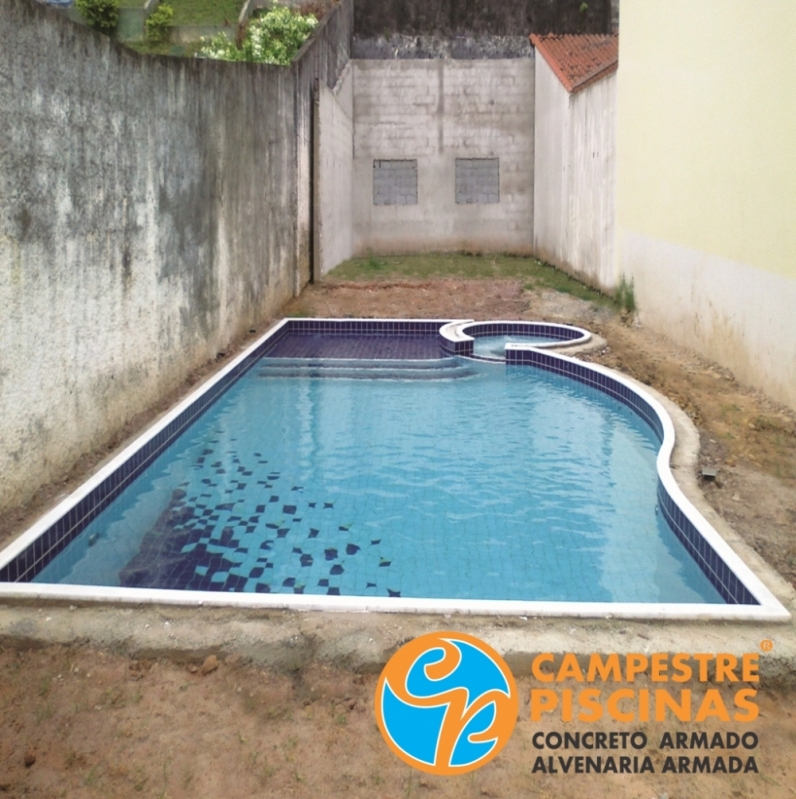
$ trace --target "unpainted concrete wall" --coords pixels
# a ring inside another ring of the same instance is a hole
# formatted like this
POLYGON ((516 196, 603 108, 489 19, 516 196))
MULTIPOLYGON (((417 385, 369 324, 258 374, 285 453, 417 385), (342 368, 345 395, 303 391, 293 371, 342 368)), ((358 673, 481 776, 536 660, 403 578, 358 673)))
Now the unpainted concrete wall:
POLYGON ((316 181, 315 204, 315 263, 317 276, 323 276, 353 254, 353 223, 352 210, 353 188, 352 180, 353 168, 353 74, 350 66, 343 73, 334 89, 329 89, 325 83, 319 83, 316 101, 315 132, 316 153, 315 157, 316 181))
POLYGON ((429 251, 532 252, 533 196, 534 61, 526 58, 471 61, 446 60, 422 61, 353 61, 354 91, 354 254, 362 255, 371 249, 382 254, 429 251), (418 159, 418 203, 414 205, 373 205, 373 161, 383 159, 418 159), (456 203, 455 158, 500 158, 500 202, 486 205, 456 203))
POLYGON ((299 52, 293 62, 297 80, 295 119, 297 185, 296 228, 296 265, 294 295, 298 295, 305 284, 316 276, 312 274, 313 230, 313 201, 312 197, 314 144, 313 137, 314 90, 317 81, 333 88, 350 58, 350 49, 353 27, 353 0, 342 0, 340 4, 323 19, 313 35, 299 52))
POLYGON ((534 189, 534 248, 537 256, 577 276, 586 282, 607 291, 614 288, 616 90, 616 73, 570 95, 542 57, 538 57, 536 68, 536 93, 534 189))
POLYGON ((309 278, 310 229, 309 130, 314 73, 333 81, 347 59, 352 0, 346 0, 349 21, 340 30, 332 20, 305 49, 305 59, 287 68, 186 59, 144 57, 30 0, 0 0, 0 321, 0 510, 28 500, 40 485, 63 476, 81 455, 105 444, 132 418, 153 404, 241 333, 275 313, 309 278))

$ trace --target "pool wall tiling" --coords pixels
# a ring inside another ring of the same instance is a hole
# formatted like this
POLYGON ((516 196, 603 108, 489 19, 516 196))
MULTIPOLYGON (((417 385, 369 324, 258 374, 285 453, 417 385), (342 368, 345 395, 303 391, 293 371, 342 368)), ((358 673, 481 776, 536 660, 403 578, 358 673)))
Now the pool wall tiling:
POLYGON ((532 344, 516 344, 515 348, 523 349, 532 346, 543 349, 548 348, 569 347, 587 343, 592 335, 586 330, 568 325, 544 322, 514 321, 494 321, 476 322, 472 320, 460 320, 448 323, 439 329, 439 344, 445 354, 488 360, 495 360, 491 358, 482 358, 474 353, 474 339, 483 336, 525 336, 545 339, 549 341, 532 344))
MULTIPOLYGON (((452 320, 372 320, 284 319, 214 377, 193 393, 0 554, 0 596, 30 598, 212 605, 348 611, 452 612, 490 615, 623 617, 628 618, 702 618, 786 621, 791 615, 684 496, 668 467, 674 444, 674 428, 668 415, 656 400, 612 371, 525 345, 506 345, 506 369, 527 364, 561 374, 602 390, 632 408, 652 427, 662 442, 657 458, 659 507, 674 532, 728 604, 601 603, 497 600, 425 599, 395 597, 327 596, 292 594, 250 594, 31 583, 31 579, 74 539, 103 510, 208 407, 263 356, 278 352, 288 339, 322 336, 355 342, 363 338, 393 340, 399 358, 402 344, 417 339, 439 341, 439 331, 452 320)), ((481 335, 510 333, 514 330, 490 329, 481 335)), ((450 351, 437 345, 438 357, 450 356, 450 351)))

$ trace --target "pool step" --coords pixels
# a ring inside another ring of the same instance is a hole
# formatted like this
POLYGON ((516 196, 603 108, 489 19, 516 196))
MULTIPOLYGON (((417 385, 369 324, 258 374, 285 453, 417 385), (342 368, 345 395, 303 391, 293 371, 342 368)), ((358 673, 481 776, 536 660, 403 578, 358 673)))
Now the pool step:
POLYGON ((265 358, 258 364, 257 373, 259 377, 294 377, 301 378, 312 377, 358 379, 436 380, 446 380, 466 378, 477 374, 473 367, 456 358, 446 358, 434 360, 399 361, 392 360, 302 359, 269 359, 265 358))

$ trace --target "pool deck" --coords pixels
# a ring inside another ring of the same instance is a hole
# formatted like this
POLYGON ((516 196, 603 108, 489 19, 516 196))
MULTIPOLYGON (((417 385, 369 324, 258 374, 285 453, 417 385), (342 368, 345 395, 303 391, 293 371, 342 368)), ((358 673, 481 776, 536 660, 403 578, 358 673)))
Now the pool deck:
POLYGON ((667 409, 675 425, 677 442, 672 458, 672 471, 681 490, 792 614, 790 622, 703 621, 495 617, 455 614, 447 615, 261 610, 253 609, 76 603, 35 599, 5 599, 0 607, 0 643, 18 647, 83 643, 139 657, 197 661, 208 655, 237 654, 267 668, 291 672, 313 661, 364 672, 378 672, 398 646, 425 632, 454 629, 475 634, 502 654, 517 675, 528 674, 532 657, 539 652, 589 654, 593 652, 607 653, 702 652, 735 654, 760 653, 760 673, 765 683, 796 688, 796 591, 755 553, 706 501, 695 479, 699 442, 697 430, 681 409, 647 386, 642 387, 667 409))

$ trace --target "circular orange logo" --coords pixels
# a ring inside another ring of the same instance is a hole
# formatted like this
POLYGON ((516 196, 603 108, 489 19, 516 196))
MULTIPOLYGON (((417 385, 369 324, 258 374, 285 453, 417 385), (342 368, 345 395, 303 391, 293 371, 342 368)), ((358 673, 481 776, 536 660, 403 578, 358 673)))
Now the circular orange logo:
POLYGON ((509 740, 516 722, 518 711, 518 694, 512 674, 499 654, 484 642, 468 634, 456 632, 438 632, 420 636, 401 647, 387 663, 378 681, 375 698, 376 719, 381 733, 391 750, 403 761, 424 772, 449 776, 461 774, 477 769, 494 758, 509 740))

